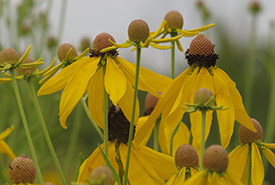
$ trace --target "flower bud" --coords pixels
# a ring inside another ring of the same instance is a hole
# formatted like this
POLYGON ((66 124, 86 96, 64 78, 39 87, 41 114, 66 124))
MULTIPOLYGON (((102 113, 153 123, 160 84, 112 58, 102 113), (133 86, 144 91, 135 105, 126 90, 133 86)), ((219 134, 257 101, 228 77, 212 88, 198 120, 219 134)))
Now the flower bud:
POLYGON ((3 50, 0 53, 0 64, 13 64, 17 63, 20 59, 20 58, 16 50, 12 48, 7 48, 3 50))
POLYGON ((222 146, 218 145, 210 145, 206 150, 203 157, 203 168, 209 170, 207 171, 213 172, 222 173, 226 171, 228 164, 228 156, 227 152, 222 146))
POLYGON ((193 146, 189 144, 185 144, 180 146, 179 146, 175 154, 175 163, 178 169, 180 169, 184 167, 191 167, 195 168, 198 167, 199 163, 199 160, 197 152, 193 146))
POLYGON ((146 116, 151 114, 151 113, 154 109, 157 103, 159 98, 156 97, 149 93, 148 93, 145 100, 145 110, 144 115, 146 116))
POLYGON ((208 56, 209 55, 214 54, 214 49, 215 45, 211 43, 211 41, 201 33, 199 33, 192 41, 190 45, 189 53, 192 55, 208 56))
MULTIPOLYGON (((194 98, 194 102, 195 104, 199 104, 203 105, 209 101, 213 96, 213 94, 209 89, 205 88, 202 88, 198 89, 195 93, 194 98)), ((215 103, 214 97, 209 105, 210 106, 214 105, 215 103)))
POLYGON ((261 141, 263 138, 263 131, 261 126, 259 122, 255 119, 251 118, 251 120, 255 129, 258 131, 256 132, 254 132, 245 127, 246 126, 241 125, 239 129, 239 137, 241 144, 251 143, 252 142, 261 141))
POLYGON ((21 155, 13 160, 10 164, 9 167, 9 174, 11 182, 16 184, 21 183, 29 183, 33 184, 35 180, 36 174, 36 169, 34 164, 32 160, 28 157, 22 154, 23 155, 21 155))
MULTIPOLYGON (((27 68, 19 68, 17 69, 17 73, 20 75, 31 75, 37 68, 34 66, 27 68)), ((32 58, 28 57, 23 61, 23 64, 33 63, 34 61, 32 58)))
POLYGON ((92 183, 92 184, 101 185, 112 185, 113 183, 113 178, 111 170, 108 167, 104 166, 101 166, 97 167, 93 170, 91 174, 90 179, 92 183))
POLYGON ((116 42, 115 40, 110 34, 106 33, 99 33, 101 34, 97 35, 93 42, 92 49, 93 52, 97 54, 99 54, 101 50, 106 48, 109 47, 113 46, 108 40, 110 39, 111 41, 116 42))
POLYGON ((60 62, 64 60, 65 60, 69 50, 72 48, 70 55, 67 57, 70 59, 72 59, 77 56, 77 51, 73 45, 68 43, 65 43, 63 44, 58 47, 57 54, 58 58, 60 62))
POLYGON ((165 15, 164 20, 166 20, 169 28, 174 29, 182 29, 184 21, 182 15, 177 11, 174 10, 169 12, 165 15))
POLYGON ((139 19, 131 22, 128 28, 128 32, 129 40, 132 41, 137 42, 141 42, 139 41, 145 42, 148 38, 150 34, 150 30, 148 24, 144 21, 140 19, 139 19))

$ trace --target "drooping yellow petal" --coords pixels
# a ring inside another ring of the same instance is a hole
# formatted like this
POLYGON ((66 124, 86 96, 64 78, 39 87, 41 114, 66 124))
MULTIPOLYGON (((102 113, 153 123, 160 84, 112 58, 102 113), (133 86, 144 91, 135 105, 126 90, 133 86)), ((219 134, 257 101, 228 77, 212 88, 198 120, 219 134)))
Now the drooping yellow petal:
POLYGON ((224 177, 219 176, 215 171, 212 175, 211 180, 212 181, 208 184, 212 184, 215 185, 213 184, 218 185, 230 185, 228 184, 227 183, 224 178, 224 177))
POLYGON ((150 46, 151 46, 157 49, 164 50, 170 49, 174 46, 171 45, 167 46, 161 45, 159 45, 155 43, 150 42, 150 46))
POLYGON ((165 185, 175 185, 175 182, 177 178, 177 174, 174 174, 167 182, 165 185))
POLYGON ((227 172, 229 172, 239 179, 240 181, 245 171, 245 168, 247 168, 248 154, 248 144, 247 144, 243 146, 237 146, 234 150, 229 153, 228 158, 229 156, 229 161, 228 165, 227 172))
POLYGON ((191 178, 190 178, 186 181, 184 185, 207 185, 207 183, 208 177, 207 172, 206 170, 202 170, 191 178))
POLYGON ((10 82, 12 81, 11 78, 0 78, 0 84, 10 82))
POLYGON ((269 149, 265 147, 260 151, 262 151, 267 159, 271 165, 275 168, 275 154, 269 149))
POLYGON ((275 149, 275 143, 266 143, 262 142, 263 145, 269 148, 274 149, 275 149))
MULTIPOLYGON (((130 83, 127 80, 126 85, 126 92, 125 92, 123 97, 120 99, 118 103, 122 111, 129 122, 131 121, 132 117, 132 109, 133 105, 134 91, 130 83)), ((136 124, 138 120, 140 112, 139 107, 139 102, 137 97, 136 102, 135 113, 134 124, 136 124)))
POLYGON ((0 140, 2 140, 9 136, 13 130, 14 128, 13 124, 11 127, 12 128, 7 128, 6 130, 1 133, 0 134, 0 140))
POLYGON ((232 104, 233 102, 235 113, 235 119, 241 124, 249 129, 253 131, 257 131, 256 130, 253 125, 252 122, 245 109, 242 102, 242 98, 237 89, 235 84, 226 73, 222 70, 218 68, 215 71, 215 73, 219 74, 220 77, 225 80, 225 84, 226 82, 229 86, 229 92, 231 100, 232 104))
POLYGON ((111 100, 116 107, 117 105, 118 102, 125 93, 126 91, 126 79, 124 75, 121 71, 120 69, 110 57, 107 58, 106 69, 105 78, 104 82, 106 90, 109 95, 111 100))
POLYGON ((162 153, 156 151, 148 147, 144 146, 140 146, 138 153, 139 157, 143 159, 146 159, 147 161, 146 163, 151 166, 157 173, 162 180, 168 180, 172 175, 178 171, 174 163, 174 159, 172 157, 162 153))
POLYGON ((17 157, 15 155, 5 141, 0 140, 0 152, 4 154, 7 154, 11 159, 12 160, 13 160, 17 157))
POLYGON ((103 113, 103 94, 104 90, 103 83, 103 68, 100 68, 94 75, 91 79, 88 86, 88 105, 90 114, 96 124, 102 128, 104 128, 103 113))
POLYGON ((251 145, 251 180, 252 184, 256 184, 254 185, 260 184, 258 185, 262 184, 262 183, 264 179, 264 169, 260 153, 256 143, 252 142, 251 145))
MULTIPOLYGON (((132 145, 130 161, 129 166, 128 178, 131 185, 138 185, 142 184, 149 185, 156 184, 156 180, 159 184, 164 184, 156 172, 156 171, 153 170, 149 159, 147 162, 148 158, 143 158, 143 156, 139 155, 140 150, 137 150, 134 145, 132 145)), ((125 166, 127 153, 127 146, 125 145, 120 145, 120 154, 122 159, 122 163, 124 167, 125 166)))
MULTIPOLYGON (((169 78, 165 76, 161 75, 142 67, 140 67, 139 84, 138 88, 143 91, 146 91, 157 97, 159 96, 157 92, 163 92, 164 90, 172 80, 169 78)), ((135 64, 129 62, 123 59, 124 58, 117 57, 116 59, 118 60, 119 64, 120 67, 121 65, 121 69, 127 79, 128 80, 129 80, 132 85, 134 85, 135 73, 136 68, 135 64)))
POLYGON ((66 122, 67 118, 79 101, 83 96, 87 90, 87 87, 90 80, 92 76, 93 76, 97 69, 98 61, 99 63, 99 58, 93 59, 92 57, 91 60, 87 60, 80 65, 77 66, 73 75, 67 84, 61 95, 59 114, 60 118, 60 123, 63 128, 67 128, 66 126, 66 122))
MULTIPOLYGON (((105 162, 103 158, 99 149, 100 148, 96 148, 92 154, 83 162, 79 169, 79 175, 78 173, 77 183, 88 183, 91 173, 95 168, 101 166, 105 166, 105 162)), ((108 158, 110 162, 116 171, 118 172, 118 168, 117 164, 115 160, 115 148, 114 143, 109 143, 108 146, 108 150, 109 154, 108 158)), ((103 144, 99 147, 101 147, 104 152, 104 144, 103 144)))
POLYGON ((145 123, 148 118, 148 116, 143 116, 145 117, 140 117, 138 120, 136 127, 136 134, 135 134, 133 142, 137 145, 144 145, 144 147, 147 143, 151 135, 152 131, 153 130, 149 130, 153 128, 151 127, 147 124, 145 124, 145 123), (138 134, 141 132, 142 133, 147 133, 144 135, 138 134), (143 136, 145 137, 140 137, 143 136))
POLYGON ((228 185, 244 185, 240 180, 233 175, 227 171, 225 175, 224 173, 225 178, 228 180, 228 185))
POLYGON ((198 31, 201 32, 206 30, 216 25, 213 23, 205 26, 203 26, 199 28, 187 30, 187 31, 192 32, 198 31))
POLYGON ((177 185, 184 184, 185 180, 186 171, 186 167, 183 167, 179 172, 177 175, 174 185, 177 185))
POLYGON ((43 84, 40 88, 37 94, 39 95, 37 96, 51 94, 60 90, 64 88, 73 75, 76 69, 76 68, 86 62, 87 58, 84 59, 84 58, 78 61, 77 61, 63 69, 58 73, 43 84))
POLYGON ((183 30, 177 29, 177 32, 181 35, 185 37, 192 37, 198 34, 199 32, 200 31, 195 31, 183 30))

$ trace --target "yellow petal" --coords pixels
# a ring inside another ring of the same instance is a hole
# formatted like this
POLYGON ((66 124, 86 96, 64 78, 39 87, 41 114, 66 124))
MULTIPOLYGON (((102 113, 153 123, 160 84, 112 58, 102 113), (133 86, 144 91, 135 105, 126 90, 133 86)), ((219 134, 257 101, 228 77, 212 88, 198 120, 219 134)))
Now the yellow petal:
POLYGON ((261 143, 265 145, 263 146, 269 147, 267 148, 275 149, 275 143, 261 143))
POLYGON ((11 82, 11 78, 0 78, 0 84, 4 83, 11 82))
POLYGON ((176 40, 176 42, 177 46, 180 51, 184 51, 179 41, 180 40, 176 40))
POLYGON ((228 156, 229 158, 229 162, 227 170, 227 172, 229 172, 239 179, 240 181, 245 171, 245 168, 247 168, 248 154, 248 144, 247 144, 243 146, 237 146, 234 150, 230 152, 228 156))
POLYGON ((243 183, 233 175, 231 173, 227 172, 226 171, 225 177, 226 175, 225 179, 226 177, 228 181, 228 185, 243 185, 243 183))
POLYGON ((14 126, 11 126, 11 128, 7 128, 6 130, 1 133, 0 134, 0 140, 2 140, 9 136, 13 130, 14 128, 14 126))
POLYGON ((207 172, 208 171, 204 170, 202 171, 201 171, 187 180, 184 185, 207 185, 208 175, 207 176, 207 172))
MULTIPOLYGON (((150 159, 146 158, 139 154, 141 150, 137 150, 134 145, 132 145, 130 161, 129 166, 128 178, 131 185, 138 185, 142 184, 149 185, 156 184, 155 180, 156 181, 160 184, 164 184, 163 182, 158 175, 152 168, 150 161, 150 159)), ((127 154, 127 146, 125 145, 120 145, 120 153, 122 160, 123 166, 125 166, 125 161, 127 154)))
MULTIPOLYGON (((145 68, 141 67, 140 66, 139 84, 138 88, 143 91, 146 91, 157 97, 159 96, 157 92, 163 92, 163 91, 168 85, 172 80, 169 78, 162 75, 156 73, 145 68)), ((117 57, 116 59, 118 60, 119 64, 120 67, 121 65, 121 69, 125 76, 130 82, 133 86, 134 84, 135 74, 136 68, 135 64, 133 64, 123 59, 124 58, 117 57)))
POLYGON ((151 46, 157 49, 164 50, 170 49, 174 46, 171 45, 167 46, 159 45, 155 43, 150 42, 150 46, 151 46))
POLYGON ((174 185, 177 178, 177 176, 175 173, 167 182, 165 185, 174 185))
POLYGON ((206 30, 216 25, 213 23, 199 28, 188 30, 187 31, 193 32, 197 31, 201 32, 206 30))
POLYGON ((88 105, 90 114, 96 124, 102 128, 104 128, 103 113, 103 72, 103 68, 100 68, 94 75, 91 79, 88 86, 88 105))
POLYGON ((87 60, 80 65, 77 66, 73 75, 67 84, 61 95, 59 114, 60 118, 60 123, 63 128, 67 128, 66 126, 66 122, 67 118, 87 90, 87 87, 90 80, 92 76, 93 76, 97 69, 98 61, 99 63, 99 58, 95 59, 89 60, 87 60))
POLYGON ((140 117, 138 120, 138 121, 136 125, 136 133, 134 139, 134 141, 133 142, 138 145, 144 145, 144 147, 147 143, 151 135, 153 127, 152 127, 147 124, 145 124, 145 123, 148 118, 148 116, 143 116, 145 117, 140 117), (145 133, 145 136, 144 137, 140 137, 143 135, 139 134, 140 132, 145 133))
POLYGON ((169 179, 172 175, 178 171, 175 165, 174 164, 174 160, 172 157, 162 153, 156 151, 150 148, 145 146, 141 146, 140 149, 141 150, 138 150, 139 157, 143 159, 147 159, 147 161, 148 165, 152 166, 152 167, 162 179, 162 180, 169 179))
MULTIPOLYGON (((118 103, 124 114, 128 121, 130 122, 132 118, 132 109, 133 105, 134 91, 130 83, 128 82, 126 82, 126 92, 125 92, 123 97, 120 99, 118 103)), ((139 102, 137 97, 136 102, 135 113, 134 124, 136 124, 138 120, 140 112, 139 107, 139 102)))
POLYGON ((262 183, 264 179, 264 169, 260 153, 256 143, 252 142, 254 143, 251 143, 251 176, 251 180, 252 184, 262 184, 262 183))
POLYGON ((105 88, 110 97, 111 100, 116 107, 117 105, 118 102, 125 93, 126 89, 126 81, 125 77, 119 68, 115 63, 110 57, 108 57, 106 66, 105 81, 104 79, 105 88))
POLYGON ((174 151, 173 155, 173 157, 176 151, 179 146, 184 144, 188 144, 189 142, 190 133, 188 127, 182 122, 180 125, 180 126, 177 133, 176 134, 173 141, 173 153, 174 151))
POLYGON ((199 32, 200 31, 195 31, 183 30, 177 29, 177 32, 181 35, 187 37, 192 37, 198 34, 199 32))
MULTIPOLYGON (((78 173, 77 183, 88 183, 91 173, 94 169, 95 168, 101 166, 105 166, 105 162, 103 158, 99 149, 100 148, 96 148, 93 152, 82 164, 79 169, 79 175, 78 173)), ((117 164, 115 161, 115 148, 114 143, 109 143, 108 146, 109 157, 108 158, 112 165, 117 172, 118 169, 117 164)), ((104 150, 104 145, 103 143, 100 147, 104 150)))
POLYGON ((262 151, 267 159, 271 165, 275 168, 275 155, 271 150, 267 148, 264 148, 260 151, 262 151))
POLYGON ((82 60, 77 61, 63 69, 58 73, 42 85, 37 94, 39 95, 37 96, 51 94, 60 90, 64 88, 69 80, 70 80, 75 71, 76 68, 83 63, 85 63, 87 59, 86 57, 86 60, 82 59, 82 60))
POLYGON ((151 38, 155 38, 158 37, 162 30, 165 24, 167 24, 167 21, 163 20, 161 24, 157 30, 158 31, 156 31, 152 34, 150 36, 151 38))
POLYGON ((215 73, 217 73, 224 79, 225 83, 228 83, 229 85, 229 95, 234 106, 235 112, 235 119, 241 124, 249 129, 253 131, 257 131, 256 130, 253 125, 252 122, 245 109, 242 102, 242 98, 237 89, 235 84, 229 77, 225 72, 218 68, 215 71, 215 73))
POLYGON ((10 148, 5 141, 0 140, 0 152, 4 154, 6 154, 12 159, 10 160, 14 160, 16 157, 10 148))
POLYGON ((179 172, 175 181, 175 185, 185 184, 184 183, 185 181, 186 167, 183 167, 179 172))

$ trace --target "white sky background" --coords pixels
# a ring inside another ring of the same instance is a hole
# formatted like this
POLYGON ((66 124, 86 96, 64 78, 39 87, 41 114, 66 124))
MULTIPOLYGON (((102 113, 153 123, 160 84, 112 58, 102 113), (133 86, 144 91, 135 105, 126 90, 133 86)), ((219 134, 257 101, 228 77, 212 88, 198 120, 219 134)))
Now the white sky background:
MULTIPOLYGON (((203 26, 200 14, 195 4, 196 0, 105 0, 67 0, 67 6, 65 24, 63 35, 61 39, 62 42, 69 42, 75 45, 79 45, 79 40, 86 35, 92 39, 101 32, 105 32, 110 33, 116 40, 118 44, 124 42, 128 39, 127 32, 128 25, 131 21, 137 19, 144 19, 148 24, 151 31, 155 31, 161 23, 166 13, 172 10, 177 10, 184 16, 184 29, 192 29, 203 26)), ((210 23, 216 23, 216 26, 212 28, 207 33, 212 40, 215 44, 215 30, 221 27, 226 28, 228 37, 243 45, 249 45, 249 40, 251 16, 248 11, 248 5, 251 0, 205 0, 206 5, 209 9, 212 15, 210 23)), ((170 72, 170 51, 159 51, 152 48, 142 50, 142 61, 141 65, 154 71, 168 75, 170 72), (169 65, 164 65, 166 63, 169 65)), ((275 20, 275 0, 259 0, 263 8, 258 20, 259 30, 258 28, 259 43, 267 40, 269 26, 271 20, 275 20)), ((50 17, 51 27, 51 33, 57 36, 61 6, 63 0, 53 0, 53 6, 50 17)), ((182 53, 176 50, 176 72, 181 72, 186 66, 186 62, 182 53)), ((130 49, 119 49, 120 56, 132 62, 135 62, 135 52, 131 52, 130 49)), ((188 38, 183 38, 181 42, 184 48, 187 49, 192 39, 188 38)), ((20 0, 14 0, 15 2, 20 0)))

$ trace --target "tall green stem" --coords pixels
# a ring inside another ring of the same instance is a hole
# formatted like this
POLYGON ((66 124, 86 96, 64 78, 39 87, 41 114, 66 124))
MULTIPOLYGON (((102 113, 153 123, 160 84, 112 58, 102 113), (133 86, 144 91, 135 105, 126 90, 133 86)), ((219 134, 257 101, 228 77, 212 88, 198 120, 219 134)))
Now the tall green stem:
POLYGON ((175 41, 171 42, 172 46, 171 51, 171 78, 174 79, 175 77, 175 41))
POLYGON ((91 116, 89 112, 89 110, 86 103, 85 104, 85 99, 83 98, 81 98, 81 103, 88 118, 92 124, 98 134, 102 140, 103 142, 104 140, 104 135, 103 135, 101 130, 100 129, 94 121, 91 116))
POLYGON ((63 32, 65 23, 66 12, 67 8, 67 0, 63 0, 61 6, 60 17, 59 21, 58 34, 58 41, 60 42, 63 32))
POLYGON ((206 115, 206 111, 204 110, 201 111, 202 117, 202 121, 201 130, 202 128, 201 133, 201 154, 200 158, 201 156, 200 165, 200 170, 203 170, 203 161, 202 161, 204 153, 205 147, 205 141, 204 143, 205 135, 205 127, 206 115))
MULTIPOLYGON (((107 157, 108 159, 108 95, 104 86, 103 84, 103 86, 104 90, 103 91, 103 107, 104 123, 104 146, 105 154, 107 157)), ((105 64, 103 67, 103 83, 104 83, 105 76, 106 70, 106 66, 105 64)), ((106 60, 105 63, 106 64, 106 60)))
POLYGON ((248 181, 247 185, 251 185, 251 143, 249 143, 248 146, 249 147, 248 150, 248 181))
POLYGON ((153 146, 154 150, 159 151, 159 141, 158 143, 159 139, 158 141, 159 126, 161 118, 160 117, 156 120, 154 130, 154 145, 153 146))
POLYGON ((129 134, 128 145, 127 155, 126 162, 124 178, 125 178, 124 183, 124 185, 127 185, 128 178, 128 174, 130 158, 131 147, 132 143, 134 127, 135 114, 136 102, 138 94, 138 83, 139 75, 140 63, 141 49, 140 45, 137 45, 136 62, 136 72, 135 77, 134 94, 133 101, 132 114, 131 118, 129 134))
POLYGON ((174 155, 173 154, 173 140, 180 126, 181 122, 182 121, 180 121, 174 130, 171 137, 170 144, 170 156, 174 155))
POLYGON ((38 180, 40 184, 44 184, 44 183, 40 169, 38 161, 35 150, 33 144, 31 136, 28 125, 25 114, 23 106, 20 95, 18 86, 16 80, 15 75, 13 69, 11 69, 10 72, 12 78, 12 82, 16 98, 18 104, 19 110, 21 117, 24 128, 26 135, 27 139, 30 149, 34 163, 36 167, 37 172, 38 180))
POLYGON ((35 109, 37 113, 40 125, 47 144, 53 160, 56 167, 63 183, 65 185, 66 185, 66 181, 63 173, 59 162, 54 148, 49 135, 44 118, 38 101, 35 90, 34 89, 33 85, 31 81, 31 79, 30 78, 27 82, 30 92, 34 105, 35 109))
POLYGON ((256 15, 253 14, 251 28, 250 46, 249 48, 248 55, 245 68, 246 73, 245 74, 244 98, 244 102, 246 109, 249 115, 251 112, 251 108, 253 87, 254 77, 253 77, 255 65, 255 58, 256 54, 255 50, 256 46, 256 15))

